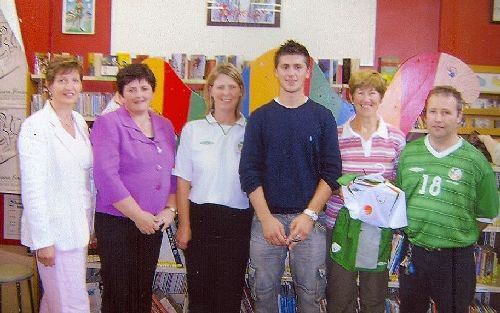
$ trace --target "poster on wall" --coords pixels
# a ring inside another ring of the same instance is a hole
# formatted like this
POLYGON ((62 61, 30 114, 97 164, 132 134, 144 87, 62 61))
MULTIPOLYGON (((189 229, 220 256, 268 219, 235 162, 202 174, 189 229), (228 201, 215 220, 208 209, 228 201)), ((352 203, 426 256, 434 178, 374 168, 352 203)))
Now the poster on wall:
POLYGON ((66 34, 89 34, 87 35, 95 34, 95 0, 63 0, 62 19, 62 32, 66 34))
POLYGON ((207 25, 212 26, 235 26, 258 27, 280 27, 280 19, 281 7, 280 0, 207 0, 207 25))
POLYGON ((0 193, 20 193, 20 179, 17 152, 17 138, 22 121, 26 118, 27 81, 28 68, 24 52, 0 9, 0 30, 1 34, 0 47, 0 193))
POLYGON ((12 240, 20 240, 21 218, 23 208, 20 195, 10 194, 5 194, 4 197, 4 204, 3 202, 4 212, 3 239, 12 240))

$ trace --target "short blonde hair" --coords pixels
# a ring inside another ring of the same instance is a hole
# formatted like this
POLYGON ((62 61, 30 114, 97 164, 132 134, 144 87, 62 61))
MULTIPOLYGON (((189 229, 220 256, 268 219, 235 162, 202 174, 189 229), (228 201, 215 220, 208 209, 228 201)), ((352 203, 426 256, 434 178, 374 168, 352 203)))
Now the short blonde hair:
POLYGON ((56 74, 65 74, 73 70, 77 70, 82 81, 83 77, 83 69, 81 64, 76 57, 72 56, 57 56, 51 59, 47 67, 46 76, 46 82, 48 87, 54 82, 56 74))
POLYGON ((369 87, 373 88, 380 94, 381 98, 383 97, 387 88, 387 83, 380 73, 372 70, 365 70, 352 73, 351 72, 351 76, 349 80, 349 84, 351 99, 356 89, 369 87))
POLYGON ((227 75, 235 81, 240 88, 241 92, 241 96, 238 102, 237 106, 235 110, 235 116, 238 117, 240 116, 240 111, 242 106, 242 102, 244 97, 244 88, 243 79, 241 74, 233 64, 229 63, 224 63, 216 66, 210 73, 207 79, 205 84, 203 93, 205 102, 207 109, 206 114, 213 113, 215 108, 214 104, 214 100, 210 94, 210 88, 213 87, 215 81, 221 73, 222 74, 227 75))

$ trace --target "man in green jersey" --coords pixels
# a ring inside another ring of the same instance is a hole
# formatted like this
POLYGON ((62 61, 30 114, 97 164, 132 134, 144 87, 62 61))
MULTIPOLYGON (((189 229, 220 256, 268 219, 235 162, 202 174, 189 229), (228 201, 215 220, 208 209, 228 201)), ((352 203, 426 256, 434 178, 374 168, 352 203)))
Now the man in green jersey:
POLYGON ((401 154, 396 183, 406 192, 407 204, 408 227, 404 229, 409 241, 409 253, 412 271, 401 266, 399 276, 400 288, 401 312, 428 312, 430 297, 436 304, 439 312, 466 312, 474 297, 476 281, 474 255, 474 244, 477 240, 482 229, 498 215, 499 203, 495 177, 490 165, 481 153, 456 134, 462 118, 463 102, 460 92, 449 86, 439 86, 431 90, 426 100, 425 119, 429 134, 408 144, 401 154))

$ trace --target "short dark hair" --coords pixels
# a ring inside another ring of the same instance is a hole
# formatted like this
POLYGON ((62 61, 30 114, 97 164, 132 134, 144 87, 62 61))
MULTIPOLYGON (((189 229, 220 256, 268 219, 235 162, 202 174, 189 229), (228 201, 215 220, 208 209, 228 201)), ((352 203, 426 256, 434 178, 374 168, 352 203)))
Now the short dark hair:
POLYGON ((424 112, 426 112, 428 102, 431 96, 436 95, 450 96, 456 99, 457 103, 457 110, 458 112, 462 112, 465 104, 465 102, 460 91, 458 91, 455 87, 449 86, 435 86, 429 93, 425 101, 425 107, 424 112))
POLYGON ((306 64, 309 68, 310 58, 310 56, 308 51, 306 47, 299 43, 293 40, 287 40, 286 42, 282 44, 278 50, 276 52, 274 58, 274 64, 275 68, 277 68, 279 63, 279 58, 284 55, 301 55, 305 57, 306 64))
POLYGON ((120 69, 116 77, 116 82, 118 91, 123 97, 123 91, 125 86, 131 82, 137 80, 145 80, 149 83, 152 88, 153 92, 155 91, 156 83, 156 79, 153 72, 151 70, 146 64, 139 63, 137 64, 131 64, 124 67, 120 69))
POLYGON ((56 74, 65 74, 70 72, 73 70, 77 70, 79 74, 81 81, 83 77, 83 70, 81 64, 76 57, 72 56, 60 56, 56 56, 50 60, 47 67, 46 80, 47 86, 50 86, 54 82, 56 74))

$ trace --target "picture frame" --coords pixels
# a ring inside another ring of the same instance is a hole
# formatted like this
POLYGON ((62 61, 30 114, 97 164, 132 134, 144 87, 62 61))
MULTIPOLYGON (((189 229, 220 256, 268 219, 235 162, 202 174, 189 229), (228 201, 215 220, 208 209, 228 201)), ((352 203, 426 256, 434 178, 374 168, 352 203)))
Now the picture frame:
POLYGON ((207 26, 227 26, 250 27, 280 27, 281 4, 281 0, 251 0, 247 1, 235 0, 207 0, 207 26))
POLYGON ((494 23, 500 23, 500 0, 492 0, 492 9, 491 22, 494 23))
POLYGON ((62 19, 62 33, 66 34, 70 34, 91 35, 95 34, 95 16, 96 12, 95 7, 95 0, 63 0, 62 19))

